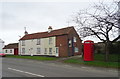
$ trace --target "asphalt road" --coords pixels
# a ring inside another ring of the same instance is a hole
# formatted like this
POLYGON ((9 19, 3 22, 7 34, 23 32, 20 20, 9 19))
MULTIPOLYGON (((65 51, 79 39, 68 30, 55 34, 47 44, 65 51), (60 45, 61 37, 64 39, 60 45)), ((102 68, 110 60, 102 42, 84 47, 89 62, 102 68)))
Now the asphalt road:
POLYGON ((56 62, 40 61, 32 60, 24 59, 8 58, 3 58, 2 61, 2 77, 118 77, 118 71, 113 69, 101 68, 97 68, 85 66, 80 66, 79 64, 79 66, 61 63, 60 62, 56 62))

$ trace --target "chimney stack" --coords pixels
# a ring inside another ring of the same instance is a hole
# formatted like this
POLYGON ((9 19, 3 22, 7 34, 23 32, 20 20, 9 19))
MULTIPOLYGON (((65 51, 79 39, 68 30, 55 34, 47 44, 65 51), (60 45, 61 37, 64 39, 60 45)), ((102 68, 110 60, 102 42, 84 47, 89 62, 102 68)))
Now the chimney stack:
POLYGON ((49 26, 48 31, 49 34, 52 30, 52 26, 49 26))

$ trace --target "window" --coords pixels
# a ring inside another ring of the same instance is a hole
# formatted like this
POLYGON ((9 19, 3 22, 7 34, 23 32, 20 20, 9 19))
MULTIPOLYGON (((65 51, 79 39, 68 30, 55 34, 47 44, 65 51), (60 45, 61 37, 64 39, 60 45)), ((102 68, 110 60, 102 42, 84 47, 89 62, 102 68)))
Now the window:
POLYGON ((12 50, 10 50, 10 53, 12 53, 12 50))
POLYGON ((44 54, 47 54, 47 48, 45 48, 45 50, 44 54))
POLYGON ((74 42, 77 42, 77 38, 75 36, 74 38, 74 42))
POLYGON ((56 50, 56 54, 58 54, 59 50, 57 46, 56 50))
POLYGON ((7 49, 6 51, 5 49, 5 53, 8 53, 7 49))
POLYGON ((76 51, 74 52, 78 52, 78 48, 76 46, 74 50, 76 51))
POLYGON ((69 41, 69 47, 73 46, 72 45, 72 41, 70 39, 69 41))
POLYGON ((40 45, 41 43, 41 39, 37 39, 37 45, 40 45))
POLYGON ((49 44, 52 44, 52 38, 50 36, 49 40, 49 44))
POLYGON ((22 41, 22 46, 25 46, 25 40, 22 41))
POLYGON ((87 43, 91 43, 89 42, 84 42, 87 43))
POLYGON ((49 54, 52 54, 52 48, 49 48, 49 54))
POLYGON ((40 54, 41 53, 41 49, 39 48, 37 48, 37 54, 40 54))
POLYGON ((22 48, 22 54, 25 54, 25 48, 22 48))

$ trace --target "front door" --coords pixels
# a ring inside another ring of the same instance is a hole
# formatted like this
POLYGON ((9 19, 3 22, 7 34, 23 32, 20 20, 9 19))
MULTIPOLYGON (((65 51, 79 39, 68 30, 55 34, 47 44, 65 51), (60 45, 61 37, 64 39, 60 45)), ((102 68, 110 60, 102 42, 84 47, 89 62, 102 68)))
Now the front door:
POLYGON ((60 56, 59 55, 59 49, 60 48, 56 47, 56 57, 60 56))

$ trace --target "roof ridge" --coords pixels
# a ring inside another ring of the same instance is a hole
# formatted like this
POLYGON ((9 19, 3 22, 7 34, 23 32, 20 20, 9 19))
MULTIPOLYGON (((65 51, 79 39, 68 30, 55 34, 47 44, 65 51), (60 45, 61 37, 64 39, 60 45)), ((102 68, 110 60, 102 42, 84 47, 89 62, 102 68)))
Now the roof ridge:
POLYGON ((67 27, 59 29, 52 30, 49 34, 48 31, 42 32, 33 33, 25 35, 19 40, 21 40, 34 39, 44 38, 47 37, 56 36, 60 35, 69 34, 69 32, 75 27, 71 26, 69 27, 67 27))
MULTIPOLYGON (((52 30, 53 31, 62 30, 63 29, 72 28, 74 26, 68 26, 70 27, 66 27, 58 29, 52 30)), ((49 31, 44 31, 46 32, 39 32, 28 34, 27 35, 37 34, 41 33, 45 33, 49 31)))

